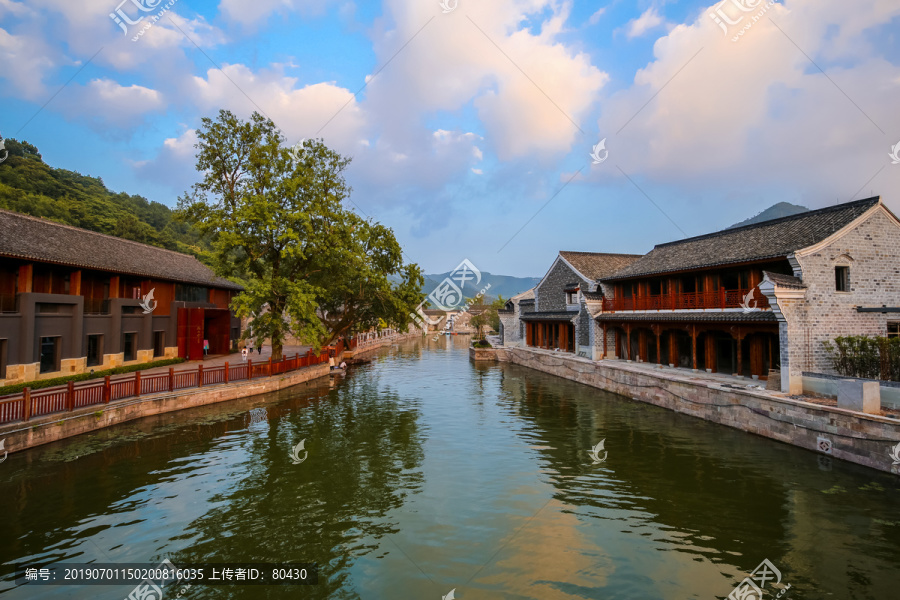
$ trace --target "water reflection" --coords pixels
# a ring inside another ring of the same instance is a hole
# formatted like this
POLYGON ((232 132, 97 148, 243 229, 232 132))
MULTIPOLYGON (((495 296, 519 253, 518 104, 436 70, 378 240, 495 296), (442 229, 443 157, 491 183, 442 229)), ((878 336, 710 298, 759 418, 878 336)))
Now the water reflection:
MULTIPOLYGON (((830 472, 821 469, 815 454, 507 364, 472 364, 467 355, 468 338, 443 336, 383 350, 339 380, 327 378, 274 395, 252 398, 148 419, 12 456, 0 471, 0 563, 31 561, 180 562, 318 562, 321 584, 311 588, 194 586, 186 598, 438 598, 455 588, 460 599, 499 598, 722 598, 766 557, 774 563, 793 587, 787 597, 892 598, 900 559, 900 486, 894 476, 835 461, 830 472), (587 451, 603 438, 608 459, 594 465, 587 451), (295 465, 290 450, 303 439, 308 456, 295 465)), ((39 596, 20 588, 6 591, 9 598, 72 598, 67 588, 41 588, 39 596)), ((130 589, 95 587, 75 590, 73 595, 123 599, 130 589)))

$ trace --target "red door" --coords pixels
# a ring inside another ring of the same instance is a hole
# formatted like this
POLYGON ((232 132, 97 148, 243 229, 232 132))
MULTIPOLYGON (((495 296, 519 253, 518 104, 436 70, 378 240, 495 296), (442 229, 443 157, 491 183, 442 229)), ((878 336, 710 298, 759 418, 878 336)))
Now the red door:
POLYGON ((189 323, 188 350, 189 353, 188 360, 203 360, 204 309, 200 308, 189 309, 190 313, 189 323))

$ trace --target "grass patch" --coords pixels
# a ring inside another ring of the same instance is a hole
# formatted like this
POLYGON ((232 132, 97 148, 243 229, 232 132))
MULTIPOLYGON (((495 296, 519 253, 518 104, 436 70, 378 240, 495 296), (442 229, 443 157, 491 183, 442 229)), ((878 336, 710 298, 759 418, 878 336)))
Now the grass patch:
POLYGON ((36 390, 66 384, 70 381, 76 382, 101 378, 110 375, 124 374, 156 367, 168 366, 185 362, 185 358, 173 358, 134 365, 122 366, 111 369, 96 371, 92 374, 85 373, 17 384, 0 387, 0 396, 19 393, 26 387, 36 390))

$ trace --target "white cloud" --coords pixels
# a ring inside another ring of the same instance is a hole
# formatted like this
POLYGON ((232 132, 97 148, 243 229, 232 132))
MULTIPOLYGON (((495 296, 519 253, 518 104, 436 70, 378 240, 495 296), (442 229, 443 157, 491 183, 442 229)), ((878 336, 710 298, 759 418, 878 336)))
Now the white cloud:
POLYGON ((592 14, 588 21, 589 25, 594 25, 598 23, 609 7, 607 6, 602 7, 592 14))
POLYGON ((159 91, 138 85, 124 86, 109 79, 94 79, 84 86, 73 83, 66 87, 64 91, 65 97, 57 105, 57 110, 69 119, 79 121, 107 133, 129 133, 137 126, 141 125, 149 113, 162 111, 165 107, 163 95, 159 91), (108 130, 111 126, 117 128, 118 132, 108 130))
POLYGON ((48 73, 56 66, 56 62, 49 57, 54 54, 41 37, 25 34, 16 36, 0 27, 0 78, 7 79, 7 84, 3 86, 3 94, 30 100, 39 100, 48 94, 44 81, 48 73))
POLYGON ((636 19, 631 20, 627 25, 627 37, 631 39, 642 36, 649 31, 661 25, 663 20, 655 7, 650 7, 636 19))
POLYGON ((609 164, 618 163, 627 172, 640 174, 668 185, 703 186, 722 185, 765 205, 761 194, 775 188, 786 194, 796 194, 812 204, 848 199, 864 185, 863 194, 900 188, 900 170, 881 169, 887 162, 885 151, 900 135, 900 114, 896 110, 896 100, 900 95, 900 67, 879 54, 870 42, 872 31, 900 17, 900 5, 890 0, 871 0, 851 5, 831 0, 810 4, 794 2, 788 7, 776 4, 734 44, 703 11, 694 23, 676 27, 654 44, 654 60, 636 74, 634 85, 605 101, 600 131, 622 132, 610 138, 611 161, 593 168, 593 173, 614 173, 609 164), (827 78, 811 63, 806 54, 826 70, 827 78), (651 100, 635 117, 638 108, 651 100))
POLYGON ((138 161, 131 161, 138 176, 149 181, 160 181, 161 175, 165 175, 164 179, 166 186, 178 191, 186 191, 199 178, 195 168, 195 156, 196 150, 194 146, 198 140, 195 129, 188 128, 177 137, 165 139, 157 155, 150 160, 138 161))
POLYGON ((332 0, 254 0, 249 2, 245 0, 220 0, 219 7, 220 12, 229 20, 245 26, 255 26, 267 19, 274 13, 285 14, 296 11, 305 16, 315 16, 323 13, 332 0))
POLYGON ((202 111, 209 113, 225 107, 246 119, 254 110, 269 116, 285 135, 289 145, 303 138, 322 137, 325 143, 343 153, 351 153, 360 146, 359 139, 364 139, 365 117, 352 92, 331 82, 318 83, 297 88, 297 79, 283 75, 278 64, 267 70, 254 71, 242 64, 226 65, 221 69, 208 69, 205 78, 194 75, 187 91, 189 97, 202 111))

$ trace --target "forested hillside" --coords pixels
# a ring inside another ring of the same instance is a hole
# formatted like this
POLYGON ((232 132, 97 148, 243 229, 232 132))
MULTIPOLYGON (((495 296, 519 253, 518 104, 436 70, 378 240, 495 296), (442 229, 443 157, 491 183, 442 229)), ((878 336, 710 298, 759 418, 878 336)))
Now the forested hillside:
POLYGON ((175 221, 173 211, 161 203, 151 202, 140 196, 113 192, 106 187, 101 179, 49 166, 44 162, 37 148, 29 143, 7 138, 3 141, 10 156, 0 165, 0 208, 49 219, 62 223, 152 245, 195 255, 202 259, 207 246, 190 226, 175 221))

